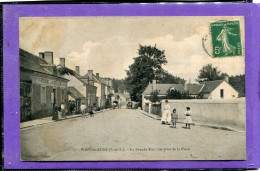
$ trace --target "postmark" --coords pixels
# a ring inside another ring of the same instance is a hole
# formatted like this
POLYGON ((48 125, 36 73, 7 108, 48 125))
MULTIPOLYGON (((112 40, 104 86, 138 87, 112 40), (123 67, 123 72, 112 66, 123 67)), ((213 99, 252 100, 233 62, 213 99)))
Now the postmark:
POLYGON ((241 40, 241 35, 240 22, 239 20, 225 21, 222 20, 220 21, 209 22, 211 40, 212 56, 214 58, 225 57, 242 56, 243 54, 243 50, 241 40))

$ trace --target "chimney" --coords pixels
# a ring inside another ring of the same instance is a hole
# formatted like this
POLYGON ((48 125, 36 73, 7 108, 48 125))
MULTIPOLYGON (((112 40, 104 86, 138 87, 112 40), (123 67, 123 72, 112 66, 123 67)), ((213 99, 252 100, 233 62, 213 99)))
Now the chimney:
POLYGON ((99 73, 96 73, 96 76, 98 80, 99 78, 99 73))
POLYGON ((184 91, 187 91, 187 80, 185 80, 184 83, 184 91))
POLYGON ((43 59, 44 59, 44 53, 43 52, 39 52, 39 57, 43 59))
POLYGON ((229 77, 227 76, 225 76, 224 80, 228 83, 229 83, 229 77))
POLYGON ((89 79, 88 82, 90 85, 94 85, 93 72, 93 70, 88 70, 88 75, 89 79))
POLYGON ((93 80, 93 70, 88 70, 88 75, 90 80, 93 80))
POLYGON ((75 72, 79 74, 80 74, 80 70, 79 66, 76 66, 75 68, 75 72))
POLYGON ((65 58, 60 58, 60 64, 64 69, 65 67, 65 58))
POLYGON ((44 58, 47 63, 52 64, 53 64, 53 52, 49 51, 45 51, 44 54, 44 58))
POLYGON ((156 80, 153 80, 152 83, 152 91, 155 91, 156 89, 156 80))

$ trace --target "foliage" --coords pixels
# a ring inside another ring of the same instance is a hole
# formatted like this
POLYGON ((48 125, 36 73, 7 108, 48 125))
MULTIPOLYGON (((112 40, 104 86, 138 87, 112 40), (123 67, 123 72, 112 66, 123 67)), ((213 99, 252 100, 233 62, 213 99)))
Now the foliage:
MULTIPOLYGON (((208 65, 202 67, 202 68, 200 71, 200 73, 197 80, 199 83, 207 81, 221 80, 226 79, 224 78, 228 76, 228 74, 224 73, 220 72, 217 67, 213 67, 212 64, 208 64, 208 65)), ((235 89, 239 92, 239 97, 245 97, 245 75, 238 75, 234 76, 229 76, 229 84, 235 89)))
POLYGON ((197 80, 199 83, 208 81, 221 80, 225 78, 225 77, 229 75, 225 73, 221 73, 221 71, 219 71, 217 67, 213 67, 212 64, 208 64, 204 66, 203 66, 201 70, 199 71, 199 75, 197 79, 197 80))
POLYGON ((189 92, 185 91, 186 92, 181 92, 177 90, 173 90, 169 89, 168 91, 167 89, 166 99, 193 99, 195 98, 191 96, 190 97, 189 92))
POLYGON ((149 98, 151 102, 155 103, 156 102, 160 101, 160 99, 158 95, 159 95, 159 91, 157 90, 155 90, 150 93, 150 98, 149 98))
POLYGON ((70 69, 65 67, 61 67, 56 70, 60 73, 59 74, 63 76, 64 75, 75 75, 74 71, 73 71, 70 69))
POLYGON ((114 90, 115 93, 124 93, 126 90, 126 86, 125 79, 114 79, 113 77, 112 82, 112 86, 114 90))
POLYGON ((161 50, 157 49, 156 45, 154 46, 145 46, 139 45, 138 55, 140 55, 138 57, 134 58, 134 62, 133 64, 129 66, 129 70, 125 72, 127 72, 127 76, 126 80, 127 86, 128 91, 130 92, 131 100, 136 101, 141 101, 141 95, 149 83, 150 82, 154 79, 158 78, 161 73, 163 72, 162 65, 165 65, 167 62, 164 52, 164 50, 161 50))
POLYGON ((238 75, 236 76, 230 76, 229 79, 229 84, 235 89, 239 92, 239 97, 245 97, 245 75, 238 75))
POLYGON ((175 76, 174 76, 166 71, 164 69, 157 79, 157 82, 163 84, 184 84, 184 82, 185 80, 179 77, 175 76))

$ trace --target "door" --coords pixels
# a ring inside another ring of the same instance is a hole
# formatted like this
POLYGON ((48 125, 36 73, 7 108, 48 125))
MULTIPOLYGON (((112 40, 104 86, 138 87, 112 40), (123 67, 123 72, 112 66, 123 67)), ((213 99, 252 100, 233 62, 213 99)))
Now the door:
POLYGON ((56 105, 56 89, 53 89, 53 91, 51 95, 52 103, 53 103, 53 107, 57 106, 56 105))
POLYGON ((23 121, 30 120, 31 118, 31 90, 32 92, 31 87, 32 87, 30 83, 22 82, 21 81, 20 88, 20 112, 21 116, 20 120, 21 122, 23 121))

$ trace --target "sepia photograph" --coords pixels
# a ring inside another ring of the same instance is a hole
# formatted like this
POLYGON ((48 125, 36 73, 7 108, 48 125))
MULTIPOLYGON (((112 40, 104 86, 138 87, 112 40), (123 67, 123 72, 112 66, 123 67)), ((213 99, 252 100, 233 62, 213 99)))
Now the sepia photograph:
POLYGON ((246 160, 246 115, 245 70, 245 22, 243 16, 147 16, 105 17, 19 17, 19 57, 20 79, 20 160, 25 161, 161 161, 200 160, 246 160))

